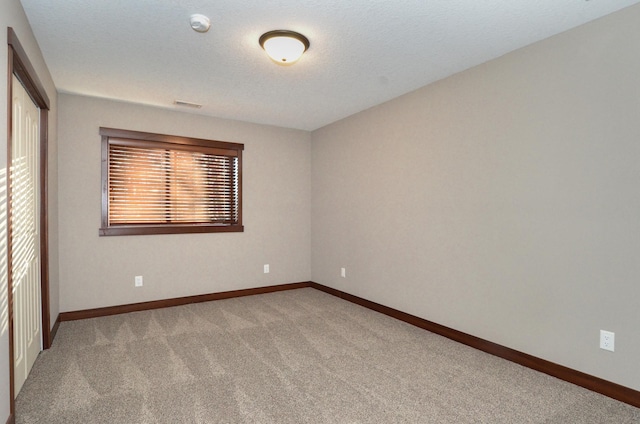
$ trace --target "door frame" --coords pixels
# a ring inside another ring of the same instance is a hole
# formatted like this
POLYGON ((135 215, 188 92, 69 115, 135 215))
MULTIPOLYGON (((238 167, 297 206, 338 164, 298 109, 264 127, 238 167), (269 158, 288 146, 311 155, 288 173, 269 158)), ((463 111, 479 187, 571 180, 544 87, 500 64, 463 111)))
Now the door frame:
MULTIPOLYGON (((47 350, 52 344, 50 320, 49 273, 48 228, 48 115, 50 104, 46 92, 15 32, 12 28, 8 26, 7 31, 8 55, 8 74, 7 83, 8 101, 7 170, 9 171, 12 154, 12 95, 12 76, 16 75, 40 111, 40 138, 39 142, 40 186, 40 257, 41 290, 42 348, 47 350)), ((14 419, 15 409, 14 363, 13 304, 12 269, 12 250, 11 246, 12 238, 11 226, 9 224, 7 229, 8 275, 8 319, 10 374, 10 419, 14 419)), ((11 192, 10 175, 7 171, 7 220, 11 223, 11 192)))

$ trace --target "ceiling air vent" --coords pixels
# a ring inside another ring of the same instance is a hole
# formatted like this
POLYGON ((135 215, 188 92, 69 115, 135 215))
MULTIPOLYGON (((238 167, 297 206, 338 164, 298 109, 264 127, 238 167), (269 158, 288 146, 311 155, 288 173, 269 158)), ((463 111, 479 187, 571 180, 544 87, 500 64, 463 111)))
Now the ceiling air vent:
POLYGON ((203 105, 195 103, 186 101, 179 100, 175 100, 174 103, 175 105, 180 106, 194 108, 200 109, 202 106, 203 105))

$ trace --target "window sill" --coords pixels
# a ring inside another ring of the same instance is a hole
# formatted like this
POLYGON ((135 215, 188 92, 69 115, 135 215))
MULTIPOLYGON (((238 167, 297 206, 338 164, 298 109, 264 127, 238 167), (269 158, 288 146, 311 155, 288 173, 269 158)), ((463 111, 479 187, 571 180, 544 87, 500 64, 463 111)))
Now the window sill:
POLYGON ((99 233, 100 236, 115 236, 138 235, 173 234, 208 233, 229 232, 244 232, 244 225, 215 225, 193 224, 178 225, 137 225, 115 226, 104 228, 100 228, 99 233))

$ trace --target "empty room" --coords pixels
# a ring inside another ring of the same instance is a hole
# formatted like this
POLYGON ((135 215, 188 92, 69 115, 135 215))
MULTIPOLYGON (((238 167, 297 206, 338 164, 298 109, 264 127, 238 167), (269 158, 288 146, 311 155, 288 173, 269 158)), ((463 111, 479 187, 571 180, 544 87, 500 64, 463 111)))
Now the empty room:
POLYGON ((0 423, 640 423, 640 34, 640 0, 447 1, 191 1, 1 0, 0 23, 4 34, 0 118, 0 361, 0 423))

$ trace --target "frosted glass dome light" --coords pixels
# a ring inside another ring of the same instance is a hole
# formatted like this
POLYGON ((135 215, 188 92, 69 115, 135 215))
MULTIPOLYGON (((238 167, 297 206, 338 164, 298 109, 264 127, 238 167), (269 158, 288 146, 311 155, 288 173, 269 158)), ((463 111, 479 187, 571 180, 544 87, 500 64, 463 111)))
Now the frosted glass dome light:
POLYGON ((309 40, 304 36, 296 32, 285 30, 270 31, 262 35, 259 40, 260 44, 271 59, 277 63, 285 65, 295 63, 310 46, 309 40))

